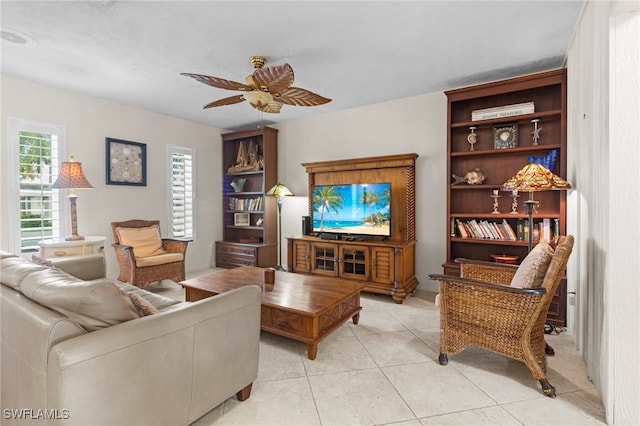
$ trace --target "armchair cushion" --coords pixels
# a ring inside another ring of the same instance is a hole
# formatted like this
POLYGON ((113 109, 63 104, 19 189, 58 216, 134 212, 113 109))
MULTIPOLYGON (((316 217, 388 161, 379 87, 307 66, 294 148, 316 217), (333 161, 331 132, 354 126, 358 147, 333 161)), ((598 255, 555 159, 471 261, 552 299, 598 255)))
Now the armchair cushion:
POLYGON ((133 247, 135 258, 141 258, 158 255, 166 253, 163 247, 158 224, 153 226, 138 228, 124 228, 120 227, 116 228, 120 244, 133 247))
POLYGON ((160 265, 173 262, 177 262, 182 261, 184 257, 182 253, 165 253, 156 255, 136 258, 136 267, 143 267, 160 265))
POLYGON ((91 331, 137 318, 140 318, 130 298, 118 286, 115 282, 108 279, 99 279, 88 281, 81 280, 57 269, 46 269, 41 271, 34 272, 25 277, 20 287, 21 292, 30 299, 48 308, 63 314, 87 330, 91 331))
POLYGON ((511 287, 522 288, 537 288, 541 286, 554 253, 553 249, 546 240, 541 240, 524 259, 515 273, 511 282, 511 287))

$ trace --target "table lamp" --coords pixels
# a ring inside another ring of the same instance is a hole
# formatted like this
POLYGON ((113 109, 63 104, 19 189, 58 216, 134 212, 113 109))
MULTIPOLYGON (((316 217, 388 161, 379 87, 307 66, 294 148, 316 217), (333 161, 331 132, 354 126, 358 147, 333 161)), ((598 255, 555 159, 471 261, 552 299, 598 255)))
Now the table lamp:
POLYGON ((74 191, 74 189, 86 188, 94 188, 88 181, 85 176, 80 162, 75 162, 75 159, 72 155, 69 162, 61 162, 60 171, 58 177, 51 187, 53 189, 71 189, 68 197, 70 201, 71 211, 71 216, 72 234, 64 239, 68 241, 85 240, 84 236, 78 235, 77 230, 77 213, 76 206, 77 196, 74 191))
POLYGON ((556 175, 542 165, 535 163, 529 163, 512 177, 503 184, 501 190, 508 191, 529 192, 529 199, 524 202, 526 212, 528 215, 529 226, 528 243, 528 252, 532 250, 533 232, 533 216, 535 207, 540 203, 533 199, 533 192, 538 191, 561 190, 571 189, 571 184, 556 175))
POLYGON ((277 270, 285 270, 282 266, 281 259, 281 220, 282 202, 282 198, 286 196, 292 196, 294 195, 284 184, 278 183, 267 191, 266 195, 273 196, 277 197, 278 221, 278 261, 277 270))

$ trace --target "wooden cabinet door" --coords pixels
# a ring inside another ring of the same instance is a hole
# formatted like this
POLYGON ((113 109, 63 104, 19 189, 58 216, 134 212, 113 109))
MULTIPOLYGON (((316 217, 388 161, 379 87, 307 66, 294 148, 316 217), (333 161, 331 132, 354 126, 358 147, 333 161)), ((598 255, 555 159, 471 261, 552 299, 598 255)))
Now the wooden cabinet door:
POLYGON ((339 251, 339 276, 343 278, 367 281, 369 280, 370 272, 370 264, 369 247, 367 246, 349 245, 341 245, 339 251))
POLYGON ((308 273, 311 271, 310 262, 310 243, 305 241, 293 240, 292 242, 293 252, 292 263, 293 261, 292 271, 298 273, 308 273))
POLYGON ((338 244, 332 243, 323 243, 317 242, 311 244, 311 273, 314 274, 329 276, 337 276, 339 271, 338 264, 339 248, 338 244))
POLYGON ((394 249, 391 247, 371 247, 371 281, 374 282, 388 284, 393 284, 395 277, 395 270, 394 265, 395 261, 394 254, 394 249))

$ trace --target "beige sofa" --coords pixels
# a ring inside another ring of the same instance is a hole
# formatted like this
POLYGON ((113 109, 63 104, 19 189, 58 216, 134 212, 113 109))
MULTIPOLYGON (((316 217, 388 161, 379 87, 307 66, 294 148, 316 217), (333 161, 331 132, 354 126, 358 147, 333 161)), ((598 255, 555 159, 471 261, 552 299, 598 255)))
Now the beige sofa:
POLYGON ((104 278, 103 256, 87 256, 57 266, 73 272, 85 280, 76 278, 56 268, 42 266, 0 251, 1 305, 1 424, 150 425, 188 425, 235 394, 242 400, 249 396, 251 385, 257 376, 259 350, 260 290, 258 286, 247 286, 215 297, 192 303, 174 301, 127 284, 104 278), (130 291, 141 297, 159 312, 142 317, 140 307, 133 304, 130 291))

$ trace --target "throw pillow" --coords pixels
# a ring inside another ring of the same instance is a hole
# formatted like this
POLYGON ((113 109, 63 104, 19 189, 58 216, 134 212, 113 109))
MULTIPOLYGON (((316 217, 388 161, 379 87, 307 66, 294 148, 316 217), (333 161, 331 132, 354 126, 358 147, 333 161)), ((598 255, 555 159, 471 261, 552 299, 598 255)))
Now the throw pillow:
POLYGON ((54 266, 53 262, 33 253, 32 258, 32 262, 38 265, 43 266, 50 267, 48 268, 53 268, 54 266))
POLYGON ((522 288, 537 288, 541 286, 550 262, 553 256, 554 251, 546 240, 541 240, 524 259, 518 268, 511 281, 511 287, 522 288))
POLYGON ((135 257, 148 257, 166 253, 163 246, 158 225, 152 225, 154 226, 139 228, 115 228, 121 245, 132 246, 135 257))
POLYGON ((151 303, 146 300, 141 296, 133 292, 127 292, 131 300, 141 316, 146 316, 158 313, 158 311, 151 303))

